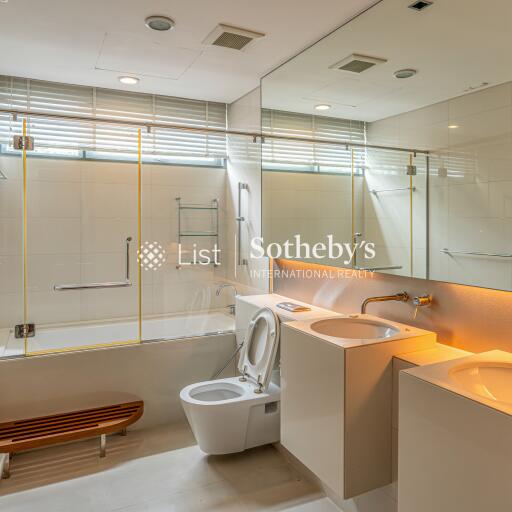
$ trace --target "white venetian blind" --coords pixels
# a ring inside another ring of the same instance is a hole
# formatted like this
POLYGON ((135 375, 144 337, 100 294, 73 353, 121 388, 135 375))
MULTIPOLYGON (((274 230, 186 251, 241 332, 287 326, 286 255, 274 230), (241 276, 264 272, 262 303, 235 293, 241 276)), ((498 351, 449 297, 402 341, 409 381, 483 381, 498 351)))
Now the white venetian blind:
MULTIPOLYGON (((264 134, 307 138, 319 140, 334 140, 345 142, 365 143, 365 122, 274 110, 264 109, 262 113, 262 129, 264 134)), ((268 167, 277 166, 282 169, 288 165, 293 169, 299 167, 316 167, 318 171, 324 169, 345 171, 351 168, 352 163, 351 146, 347 149, 346 145, 319 143, 313 143, 305 141, 293 141, 267 138, 262 147, 263 166, 268 167)), ((359 168, 364 167, 365 159, 365 153, 364 148, 354 148, 355 165, 359 168)))
MULTIPOLYGON (((24 110, 35 112, 84 116, 92 119, 110 119, 126 121, 179 125, 186 127, 226 129, 226 104, 219 103, 95 88, 0 76, 0 108, 24 110)), ((137 150, 137 128, 131 126, 59 119, 32 116, 28 121, 29 134, 35 137, 37 147, 118 152, 133 152, 137 150)), ((224 158, 226 154, 226 139, 223 133, 200 133, 177 129, 155 128, 149 133, 143 129, 142 144, 144 154, 167 157, 198 158, 224 158)), ((12 135, 21 133, 21 120, 13 121, 11 116, 2 114, 0 118, 0 143, 9 144, 12 135)))

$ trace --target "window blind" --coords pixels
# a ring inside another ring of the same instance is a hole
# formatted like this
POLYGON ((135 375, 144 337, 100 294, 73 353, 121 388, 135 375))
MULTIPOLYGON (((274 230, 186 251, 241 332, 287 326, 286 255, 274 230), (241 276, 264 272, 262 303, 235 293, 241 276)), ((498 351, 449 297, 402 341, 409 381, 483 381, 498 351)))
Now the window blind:
MULTIPOLYGON (((86 116, 93 119, 111 119, 141 123, 150 122, 188 127, 226 129, 226 104, 219 103, 72 85, 34 80, 0 76, 0 108, 27 110, 35 112, 86 116)), ((28 131, 36 140, 36 147, 114 152, 135 152, 137 148, 137 128, 123 125, 56 119, 32 116, 28 121, 28 131)), ((144 154, 166 157, 195 158, 226 158, 226 136, 222 133, 211 133, 207 134, 166 128, 154 128, 149 132, 142 130, 142 147, 144 154)), ((21 133, 21 119, 14 121, 10 115, 0 115, 0 143, 9 145, 12 135, 21 133)))
MULTIPOLYGON (((288 167, 292 170, 320 170, 347 172, 352 166, 351 146, 347 149, 344 145, 273 139, 267 139, 262 147, 263 167, 284 169, 288 167)), ((264 134, 286 136, 310 138, 320 140, 338 140, 342 142, 348 141, 362 144, 366 143, 365 122, 274 110, 264 109, 262 113, 262 129, 264 134)), ((365 166, 365 148, 354 148, 355 166, 359 169, 365 166)))

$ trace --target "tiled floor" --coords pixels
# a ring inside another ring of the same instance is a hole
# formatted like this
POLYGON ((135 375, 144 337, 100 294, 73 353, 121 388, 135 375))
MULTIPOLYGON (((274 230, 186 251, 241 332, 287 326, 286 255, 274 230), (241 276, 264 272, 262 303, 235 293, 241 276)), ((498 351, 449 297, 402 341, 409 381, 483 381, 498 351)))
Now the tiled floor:
POLYGON ((220 457, 206 456, 197 448, 189 429, 161 428, 131 433, 126 437, 109 436, 107 444, 107 458, 98 458, 98 442, 94 440, 16 455, 12 461, 12 478, 0 482, 0 511, 5 512, 154 512, 240 512, 263 511, 312 512, 334 512, 339 510, 314 485, 300 476, 272 446, 254 449, 242 454, 220 457))

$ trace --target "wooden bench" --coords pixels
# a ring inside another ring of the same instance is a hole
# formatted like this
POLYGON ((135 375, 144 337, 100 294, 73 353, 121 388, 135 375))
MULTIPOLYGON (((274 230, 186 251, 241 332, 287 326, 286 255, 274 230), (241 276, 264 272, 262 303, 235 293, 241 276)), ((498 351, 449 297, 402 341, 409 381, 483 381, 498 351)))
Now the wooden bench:
POLYGON ((142 416, 144 408, 143 400, 101 407, 15 421, 0 423, 0 453, 6 453, 1 478, 8 478, 10 474, 10 458, 12 454, 22 451, 60 443, 78 440, 96 436, 100 436, 100 457, 104 457, 106 453, 106 434, 119 433, 126 436, 126 427, 134 423, 142 416))

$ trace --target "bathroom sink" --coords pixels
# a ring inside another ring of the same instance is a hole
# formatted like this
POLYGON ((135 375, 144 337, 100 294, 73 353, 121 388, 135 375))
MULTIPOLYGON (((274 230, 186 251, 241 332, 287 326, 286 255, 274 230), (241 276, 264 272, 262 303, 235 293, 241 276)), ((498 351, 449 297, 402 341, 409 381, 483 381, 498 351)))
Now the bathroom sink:
POLYGON ((341 318, 334 318, 317 321, 311 324, 311 330, 317 333, 333 337, 344 339, 379 339, 391 337, 399 333, 399 329, 391 325, 382 322, 366 319, 339 317, 341 318))
POLYGON ((458 384, 470 392, 487 399, 506 404, 512 405, 512 363, 508 362, 495 362, 488 361, 484 362, 476 362, 463 364, 452 368, 449 373, 450 377, 458 384))

